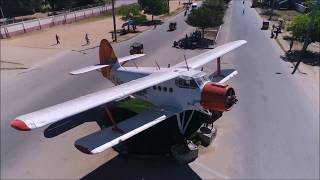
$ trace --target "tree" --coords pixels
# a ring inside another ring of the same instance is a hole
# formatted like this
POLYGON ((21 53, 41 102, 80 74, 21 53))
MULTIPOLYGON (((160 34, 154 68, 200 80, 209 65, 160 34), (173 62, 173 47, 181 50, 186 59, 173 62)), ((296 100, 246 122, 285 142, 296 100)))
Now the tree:
POLYGON ((117 12, 118 14, 124 16, 127 20, 129 17, 132 18, 132 17, 137 16, 141 15, 140 14, 140 6, 136 4, 132 4, 134 5, 124 5, 120 6, 120 7, 117 12), (130 16, 131 16, 133 16, 131 17, 130 16))
POLYGON ((146 14, 148 14, 152 15, 152 22, 153 20, 153 16, 155 16, 163 14, 167 12, 168 8, 168 3, 166 1, 162 0, 138 0, 138 2, 139 4, 146 14))
MULTIPOLYGON (((298 16, 297 18, 293 20, 293 22, 289 25, 288 30, 291 31, 294 38, 299 40, 301 41, 306 39, 308 25, 310 21, 310 16, 309 14, 305 14, 305 15, 298 16)), ((307 45, 308 45, 313 42, 320 41, 320 36, 319 38, 320 30, 320 13, 319 11, 315 19, 315 23, 313 27, 310 31, 310 33, 309 40, 307 45)))
POLYGON ((27 1, 21 0, 4 0, 0 3, 2 3, 2 9, 5 17, 12 17, 24 15, 32 14, 40 10, 40 9, 42 5, 42 0, 31 0, 27 1))
POLYGON ((192 10, 188 17, 186 22, 190 25, 196 27, 203 29, 202 30, 202 35, 204 35, 204 31, 206 28, 219 26, 219 25, 223 24, 223 19, 224 13, 223 8, 218 8, 217 10, 213 9, 210 8, 212 8, 211 6, 207 6, 204 4, 205 5, 197 9, 192 10))

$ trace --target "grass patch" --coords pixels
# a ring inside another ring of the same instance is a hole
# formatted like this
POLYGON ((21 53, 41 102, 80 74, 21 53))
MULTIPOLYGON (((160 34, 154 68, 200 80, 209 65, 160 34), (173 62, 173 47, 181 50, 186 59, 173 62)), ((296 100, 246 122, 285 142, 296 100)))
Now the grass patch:
POLYGON ((153 105, 150 102, 146 101, 136 98, 127 98, 123 100, 122 100, 118 103, 118 107, 120 108, 124 108, 128 110, 132 111, 136 113, 140 113, 150 109, 153 105))

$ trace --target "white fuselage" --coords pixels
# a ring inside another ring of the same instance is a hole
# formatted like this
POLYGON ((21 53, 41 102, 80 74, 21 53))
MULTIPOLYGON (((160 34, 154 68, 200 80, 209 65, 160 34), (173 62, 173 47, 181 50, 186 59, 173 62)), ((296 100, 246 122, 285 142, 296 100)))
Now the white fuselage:
MULTIPOLYGON (((205 73, 197 71, 190 71, 190 76, 179 77, 151 87, 141 91, 134 94, 135 97, 151 102, 153 105, 163 107, 170 107, 177 108, 183 110, 202 109, 200 104, 202 87, 205 81, 206 80, 198 81, 194 81, 193 76, 204 77, 205 73)), ((120 67, 111 73, 113 76, 111 78, 115 84, 120 84, 136 79, 146 76, 157 71, 161 72, 162 70, 155 70, 155 68, 143 67, 135 68, 137 67, 120 67)), ((166 70, 164 67, 163 70, 166 70)))

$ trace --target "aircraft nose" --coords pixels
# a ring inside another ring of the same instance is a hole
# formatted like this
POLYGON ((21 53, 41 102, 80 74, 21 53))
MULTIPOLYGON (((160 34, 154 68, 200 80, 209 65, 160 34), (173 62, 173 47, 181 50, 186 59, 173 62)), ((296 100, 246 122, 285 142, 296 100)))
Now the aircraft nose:
POLYGON ((201 105, 206 109, 218 111, 227 111, 238 101, 233 88, 227 85, 214 83, 215 82, 210 82, 206 84, 202 90, 201 99, 201 105))
POLYGON ((12 127, 18 130, 23 131, 30 131, 31 129, 26 125, 24 121, 17 119, 13 119, 15 120, 12 120, 10 124, 11 126, 12 127))

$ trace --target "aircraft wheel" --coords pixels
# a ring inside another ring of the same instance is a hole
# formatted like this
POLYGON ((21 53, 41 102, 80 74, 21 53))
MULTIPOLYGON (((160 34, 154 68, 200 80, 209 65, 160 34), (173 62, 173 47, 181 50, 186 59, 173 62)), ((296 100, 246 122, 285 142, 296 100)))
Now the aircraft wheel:
POLYGON ((193 143, 193 142, 188 140, 187 143, 188 144, 176 144, 171 147, 171 153, 173 157, 177 160, 179 164, 187 164, 195 160, 198 156, 198 146, 193 143))
POLYGON ((207 131, 207 133, 205 130, 201 131, 201 129, 198 133, 198 137, 200 141, 202 146, 207 147, 209 146, 215 137, 217 132, 217 130, 216 126, 213 126, 210 132, 207 131))

